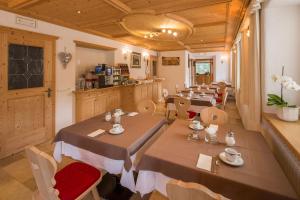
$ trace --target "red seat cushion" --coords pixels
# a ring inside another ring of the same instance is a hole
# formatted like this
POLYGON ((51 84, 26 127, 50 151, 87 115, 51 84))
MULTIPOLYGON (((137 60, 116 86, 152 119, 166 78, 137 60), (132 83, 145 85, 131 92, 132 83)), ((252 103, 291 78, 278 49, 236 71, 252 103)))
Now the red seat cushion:
POLYGON ((217 98, 216 101, 218 103, 222 103, 222 98, 217 98))
POLYGON ((56 184, 54 187, 55 188, 59 191, 59 198, 63 200, 73 200, 75 199, 84 192, 100 178, 101 174, 101 172, 97 169, 89 165, 83 163, 77 162, 75 162, 68 165, 58 172, 57 172, 55 176, 56 184))
POLYGON ((195 118, 194 117, 198 114, 192 111, 188 111, 189 117, 189 119, 195 118))

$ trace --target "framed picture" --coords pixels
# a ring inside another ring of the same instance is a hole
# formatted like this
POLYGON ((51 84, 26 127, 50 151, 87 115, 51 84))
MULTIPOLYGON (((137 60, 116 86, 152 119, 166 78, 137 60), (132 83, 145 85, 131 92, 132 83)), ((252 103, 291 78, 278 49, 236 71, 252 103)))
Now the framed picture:
POLYGON ((180 65, 180 57, 162 57, 162 65, 180 65))
POLYGON ((132 52, 131 57, 131 67, 134 68, 141 68, 141 55, 140 53, 132 52))

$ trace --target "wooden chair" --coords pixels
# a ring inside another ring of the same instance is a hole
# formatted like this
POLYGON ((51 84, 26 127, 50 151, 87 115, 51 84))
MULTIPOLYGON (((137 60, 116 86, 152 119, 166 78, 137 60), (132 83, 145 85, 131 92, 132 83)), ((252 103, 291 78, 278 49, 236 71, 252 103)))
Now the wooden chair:
POLYGON ((200 112, 200 117, 203 122, 208 125, 209 124, 214 124, 221 125, 226 123, 228 119, 228 114, 226 112, 215 107, 208 107, 204 109, 200 112))
POLYGON ((172 180, 167 183, 166 189, 169 200, 229 200, 229 199, 219 194, 215 193, 204 186, 196 183, 187 183, 180 181, 176 180, 172 180))
POLYGON ((146 99, 148 100, 144 100, 140 102, 139 103, 137 107, 137 111, 141 113, 149 113, 153 114, 155 112, 156 108, 156 106, 154 102, 150 100, 146 99))
POLYGON ((26 148, 26 153, 31 165, 32 170, 38 189, 33 195, 33 199, 48 200, 67 200, 72 199, 77 200, 81 199, 86 196, 91 191, 95 200, 100 200, 96 187, 101 180, 101 172, 97 169, 89 165, 83 163, 77 162, 72 163, 57 172, 57 165, 55 161, 52 157, 32 146, 26 148))
POLYGON ((176 107, 177 113, 177 117, 181 119, 189 119, 188 109, 189 109, 191 105, 191 101, 187 99, 180 97, 176 97, 174 100, 175 105, 176 107))
POLYGON ((224 110, 225 110, 225 108, 227 101, 228 95, 228 91, 227 90, 223 93, 222 100, 222 104, 219 104, 218 107, 219 107, 224 110))
POLYGON ((226 83, 224 82, 218 82, 218 84, 217 84, 220 88, 221 90, 227 87, 226 83))
MULTIPOLYGON (((166 118, 169 120, 171 114, 174 113, 174 117, 176 113, 176 107, 174 103, 166 103, 166 118)), ((169 95, 169 93, 167 89, 163 89, 163 97, 165 102, 167 102, 167 99, 169 95)))

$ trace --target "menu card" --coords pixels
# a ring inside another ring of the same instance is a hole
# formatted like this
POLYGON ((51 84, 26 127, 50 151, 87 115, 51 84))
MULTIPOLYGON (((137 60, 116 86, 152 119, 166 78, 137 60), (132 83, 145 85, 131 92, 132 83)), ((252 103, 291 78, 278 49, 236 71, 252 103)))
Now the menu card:
POLYGON ((203 169, 209 171, 211 171, 212 160, 212 156, 210 156, 203 154, 200 153, 199 156, 198 161, 196 167, 197 165, 197 168, 203 169))
POLYGON ((99 129, 87 135, 90 137, 95 137, 105 132, 105 130, 99 129))

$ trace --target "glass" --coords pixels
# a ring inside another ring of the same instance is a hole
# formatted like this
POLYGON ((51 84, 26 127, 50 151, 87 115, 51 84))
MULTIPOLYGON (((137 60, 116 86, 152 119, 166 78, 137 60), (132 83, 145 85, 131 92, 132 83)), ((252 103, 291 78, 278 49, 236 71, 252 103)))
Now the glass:
POLYGON ((24 45, 14 44, 9 44, 8 67, 8 90, 23 89, 30 88, 43 87, 44 79, 44 65, 43 67, 44 61, 44 49, 41 47, 36 47, 24 45))
POLYGON ((116 112, 114 114, 114 124, 121 124, 121 117, 120 113, 116 112))
POLYGON ((205 137, 205 142, 212 144, 214 144, 218 143, 217 136, 217 132, 213 133, 212 133, 205 131, 206 132, 205 137))
POLYGON ((191 140, 200 140, 200 131, 194 130, 193 131, 193 132, 189 134, 188 133, 188 138, 186 139, 191 140))

